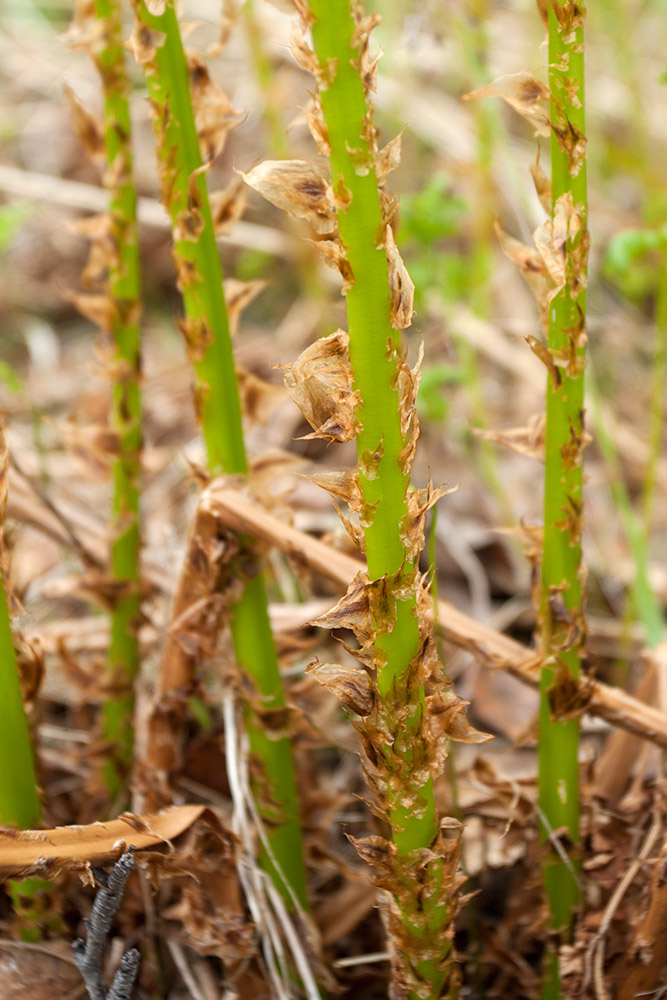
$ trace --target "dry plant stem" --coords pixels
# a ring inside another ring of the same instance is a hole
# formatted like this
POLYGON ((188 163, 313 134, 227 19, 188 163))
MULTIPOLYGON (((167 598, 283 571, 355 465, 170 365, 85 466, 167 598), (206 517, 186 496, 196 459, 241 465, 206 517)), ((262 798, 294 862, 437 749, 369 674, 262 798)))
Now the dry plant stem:
MULTIPOLYGON (((540 683, 538 804, 545 819, 541 827, 543 839, 564 827, 571 842, 579 841, 578 719, 558 719, 559 692, 578 679, 585 633, 581 531, 583 450, 585 445, 583 422, 583 383, 585 332, 585 293, 588 242, 584 112, 583 8, 572 0, 550 0, 548 13, 552 191, 552 240, 562 248, 563 282, 549 302, 548 347, 556 364, 547 379, 544 526, 540 639, 544 659, 540 683)), ((553 930, 568 930, 579 901, 579 888, 571 870, 551 851, 544 862, 544 876, 553 930)), ((549 957, 544 996, 559 997, 556 956, 549 957)))
MULTIPOLYGON (((202 497, 202 503, 216 513, 223 525, 235 531, 251 534, 282 549, 298 564, 307 565, 345 589, 363 566, 359 560, 333 549, 322 542, 286 524, 254 503, 238 490, 230 489, 223 479, 209 488, 202 497)), ((474 620, 445 600, 438 599, 438 623, 444 637, 457 646, 467 650, 481 662, 494 668, 506 670, 524 684, 535 687, 539 684, 538 655, 512 638, 474 620)), ((667 749, 667 715, 619 689, 589 678, 582 678, 573 692, 573 704, 642 739, 667 749)))
POLYGON ((119 595, 112 613, 108 666, 112 687, 103 705, 103 737, 114 747, 112 758, 105 767, 106 782, 112 795, 116 795, 132 758, 134 697, 133 684, 139 665, 138 631, 140 606, 139 589, 139 566, 140 544, 139 503, 141 467, 141 371, 139 317, 140 290, 136 214, 136 194, 133 182, 129 98, 130 87, 125 65, 120 5, 116 0, 95 0, 95 43, 91 52, 102 80, 104 95, 104 137, 106 152, 105 184, 110 194, 109 215, 111 258, 109 264, 108 291, 112 304, 111 332, 113 337, 111 430, 118 436, 118 451, 112 465, 111 569, 113 579, 119 583, 119 595))
MULTIPOLYGON (((134 0, 137 22, 134 38, 136 54, 145 71, 153 112, 163 200, 171 218, 174 235, 174 254, 186 315, 182 325, 197 379, 196 404, 212 473, 247 473, 240 404, 219 261, 189 84, 201 79, 206 70, 200 64, 188 66, 172 1, 167 3, 163 15, 151 15, 144 3, 134 0)), ((263 816, 271 830, 271 847, 302 906, 306 904, 305 874, 296 784, 289 740, 283 736, 273 740, 251 712, 247 713, 251 750, 260 764, 265 782, 263 816)), ((282 711, 286 703, 270 626, 263 575, 247 558, 243 570, 248 583, 232 612, 231 625, 237 661, 257 690, 257 699, 265 713, 282 711)), ((267 858, 264 863, 287 900, 291 898, 267 858)))
MULTIPOLYGON (((609 736, 596 762, 594 790, 595 795, 612 802, 618 802, 624 792, 639 755, 642 744, 638 737, 619 728, 609 736)), ((646 659, 641 676, 633 696, 649 704, 655 704, 657 695, 658 681, 655 661, 652 657, 646 659)))
POLYGON ((119 909, 126 884, 135 866, 134 855, 131 850, 122 855, 104 881, 103 886, 97 893, 88 925, 86 942, 79 938, 73 945, 74 959, 84 979, 90 1000, 129 1000, 133 991, 140 960, 139 952, 134 949, 124 954, 109 991, 105 988, 102 975, 103 953, 113 918, 119 909))
POLYGON ((367 102, 361 49, 370 26, 350 0, 310 0, 314 49, 320 68, 320 100, 330 148, 330 167, 334 196, 339 199, 337 218, 340 241, 353 277, 346 293, 350 359, 361 403, 356 414, 362 427, 357 436, 360 487, 369 514, 364 530, 369 580, 386 582, 386 606, 370 603, 378 656, 377 691, 384 704, 380 711, 387 730, 387 757, 378 764, 397 862, 406 879, 423 879, 422 911, 417 913, 417 884, 413 899, 406 892, 397 903, 403 927, 394 943, 393 996, 447 996, 455 989, 449 925, 454 915, 443 891, 444 865, 425 865, 422 854, 434 847, 438 832, 432 781, 414 762, 424 752, 422 724, 425 710, 424 688, 409 681, 420 646, 414 561, 404 531, 409 522, 408 501, 410 467, 408 438, 413 428, 404 431, 398 387, 401 353, 400 336, 392 326, 384 232, 386 227, 373 160, 372 112, 367 102))
POLYGON ((0 420, 0 825, 13 824, 22 829, 34 826, 39 822, 40 812, 30 736, 21 693, 17 660, 12 637, 5 581, 8 569, 8 555, 4 549, 2 529, 7 501, 7 491, 9 459, 2 422, 0 420))
POLYGON ((631 947, 627 955, 624 968, 619 977, 616 997, 620 1000, 633 1000, 638 997, 651 995, 661 984, 660 977, 665 960, 664 942, 667 936, 667 838, 665 838, 657 861, 654 866, 648 903, 645 912, 635 928, 631 947))

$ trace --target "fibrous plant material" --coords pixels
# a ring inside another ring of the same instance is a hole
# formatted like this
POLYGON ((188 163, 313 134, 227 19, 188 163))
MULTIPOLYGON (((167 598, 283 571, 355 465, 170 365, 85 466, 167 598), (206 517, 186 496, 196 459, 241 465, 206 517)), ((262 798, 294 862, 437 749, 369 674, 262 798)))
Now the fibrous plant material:
POLYGON ((70 34, 71 43, 87 51, 101 76, 104 100, 103 120, 99 123, 69 95, 77 130, 90 156, 104 165, 104 182, 109 194, 109 212, 86 221, 84 229, 92 238, 92 248, 83 279, 93 294, 72 297, 83 313, 98 321, 109 340, 107 363, 112 383, 112 397, 108 436, 112 453, 111 572, 115 593, 111 618, 107 689, 103 706, 103 738, 111 750, 104 770, 109 793, 116 796, 132 758, 134 694, 133 685, 139 666, 138 632, 140 608, 140 539, 139 506, 141 467, 141 382, 139 278, 135 187, 133 182, 129 96, 130 86, 125 64, 120 5, 117 0, 79 0, 70 34))
POLYGON ((413 287, 395 243, 392 227, 395 206, 384 190, 385 178, 401 157, 398 137, 380 151, 368 93, 374 89, 377 61, 369 55, 369 34, 379 19, 346 0, 298 2, 302 30, 293 37, 293 54, 314 75, 320 90, 307 116, 319 153, 329 160, 329 169, 300 161, 264 164, 247 175, 247 181, 275 203, 308 222, 324 239, 316 244, 327 262, 340 270, 347 307, 348 332, 338 331, 314 344, 286 371, 285 384, 317 436, 331 442, 356 439, 359 471, 315 478, 359 519, 343 522, 367 554, 367 572, 359 571, 342 600, 315 624, 352 629, 359 645, 353 652, 361 664, 357 671, 315 663, 311 672, 358 717, 354 724, 365 750, 364 771, 373 795, 373 808, 391 827, 392 840, 376 836, 354 841, 362 857, 379 870, 378 883, 387 890, 385 914, 392 949, 392 997, 448 997, 456 994, 457 977, 452 948, 453 920, 458 907, 460 829, 456 821, 437 819, 432 777, 442 769, 449 737, 472 741, 486 739, 467 725, 463 702, 449 688, 436 652, 429 595, 415 564, 424 540, 424 517, 443 490, 410 490, 410 473, 418 432, 415 404, 419 365, 409 370, 397 331, 411 324, 413 287), (314 52, 307 45, 305 31, 312 29, 314 52))
MULTIPOLYGON (((561 853, 549 849, 543 868, 553 931, 568 934, 580 897, 576 861, 562 859, 562 849, 579 841, 578 719, 568 715, 566 692, 579 677, 585 638, 585 570, 581 557, 583 460, 586 437, 584 425, 584 374, 586 331, 586 295, 588 248, 585 120, 584 115, 584 8, 573 0, 550 0, 548 7, 551 170, 551 218, 535 235, 537 249, 545 263, 549 288, 547 299, 548 323, 545 451, 544 524, 539 622, 540 644, 543 660, 540 684, 538 799, 543 840, 559 837, 561 853)), ((558 960, 556 950, 546 956, 544 996, 559 997, 558 960)))
MULTIPOLYGON (((280 547, 299 561, 335 582, 344 590, 363 567, 360 561, 285 523, 267 512, 238 490, 230 488, 228 483, 221 481, 210 484, 206 502, 210 510, 215 511, 223 527, 254 535, 273 545, 280 547)), ((482 663, 507 671, 524 684, 534 687, 539 685, 539 655, 512 638, 476 621, 447 601, 438 598, 438 627, 446 640, 468 651, 482 663)), ((586 711, 646 741, 667 750, 667 717, 659 710, 622 690, 590 677, 580 677, 578 683, 572 685, 568 703, 573 711, 586 711)))
POLYGON ((66 873, 79 875, 92 882, 91 865, 102 866, 114 863, 130 844, 137 850, 163 847, 192 827, 208 810, 203 805, 184 805, 171 807, 155 814, 143 815, 125 813, 117 819, 103 823, 98 822, 87 825, 65 826, 41 830, 29 829, 17 832, 13 829, 0 829, 0 883, 8 878, 25 879, 35 876, 53 880, 66 873))
POLYGON ((41 817, 30 736, 22 698, 18 667, 10 623, 7 590, 9 559, 5 549, 2 530, 7 502, 7 493, 9 458, 2 422, 0 422, 0 824, 13 824, 21 829, 36 825, 41 817))
POLYGON ((133 850, 129 850, 120 857, 108 875, 102 871, 95 873, 102 885, 96 896, 91 916, 88 922, 86 942, 79 938, 73 945, 74 959, 83 976, 90 1000, 130 1000, 139 968, 140 956, 139 950, 133 949, 125 953, 108 991, 104 986, 102 974, 103 953, 113 918, 119 909, 126 884, 135 866, 133 850))
MULTIPOLYGON (((174 241, 173 253, 186 314, 180 325, 196 376, 196 411, 201 424, 211 473, 247 474, 240 404, 221 271, 206 183, 206 166, 221 151, 227 132, 239 119, 199 58, 184 52, 173 2, 146 4, 135 0, 136 25, 132 38, 133 50, 146 75, 153 115, 162 197, 171 219, 174 241)), ((266 725, 267 720, 283 718, 286 703, 270 626, 261 566, 255 553, 244 547, 231 569, 244 583, 243 593, 231 611, 231 628, 237 662, 253 688, 247 722, 251 751, 257 761, 260 810, 268 827, 272 853, 282 872, 282 877, 267 856, 263 861, 288 902, 293 902, 285 878, 302 906, 306 904, 305 874, 296 786, 290 743, 278 724, 266 725)), ((160 697, 171 699, 174 720, 183 719, 185 702, 195 680, 192 674, 180 689, 159 692, 160 697)), ((172 734, 177 743, 179 735, 175 729, 172 734)))

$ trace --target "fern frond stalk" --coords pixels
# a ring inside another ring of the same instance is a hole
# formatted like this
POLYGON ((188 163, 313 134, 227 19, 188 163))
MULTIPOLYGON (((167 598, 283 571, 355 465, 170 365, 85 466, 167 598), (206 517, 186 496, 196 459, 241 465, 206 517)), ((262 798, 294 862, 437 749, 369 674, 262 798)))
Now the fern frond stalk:
MULTIPOLYGON (((454 997, 457 979, 452 946, 453 920, 457 907, 458 839, 445 837, 435 808, 433 776, 443 765, 446 737, 435 739, 429 712, 437 711, 424 686, 440 670, 431 628, 429 601, 417 571, 417 558, 423 543, 423 512, 433 499, 429 490, 421 515, 416 515, 410 483, 411 465, 418 432, 414 401, 418 376, 405 363, 399 330, 412 322, 412 286, 396 248, 391 225, 393 206, 383 187, 386 175, 397 159, 399 140, 379 151, 369 98, 376 67, 369 54, 368 37, 378 19, 347 0, 312 0, 300 6, 305 28, 312 27, 314 62, 311 67, 318 81, 321 121, 311 116, 311 127, 321 152, 328 152, 339 261, 344 276, 351 366, 358 403, 356 410, 359 502, 369 581, 355 584, 339 607, 342 625, 347 609, 366 594, 369 635, 362 652, 374 661, 371 703, 354 709, 365 718, 357 724, 368 759, 366 775, 393 833, 390 845, 377 838, 356 842, 361 855, 382 870, 381 885, 390 891, 387 922, 392 950, 392 997, 454 997)), ((337 621, 335 608, 327 624, 337 621)))
MULTIPOLYGON (((566 716, 568 689, 579 676, 585 637, 585 574, 581 555, 584 431, 584 375, 586 328, 586 286, 588 247, 584 93, 583 6, 571 0, 550 0, 548 9, 552 211, 551 234, 553 250, 563 264, 562 286, 555 288, 548 306, 548 348, 554 363, 547 376, 544 524, 540 626, 543 661, 539 723, 539 802, 543 840, 558 833, 566 850, 579 841, 578 720, 566 716)), ((556 852, 550 849, 543 868, 553 930, 568 932, 580 898, 576 861, 566 864, 556 852)), ((552 959, 545 986, 545 996, 559 997, 557 961, 552 959)))
MULTIPOLYGON (((171 218, 174 241, 173 251, 186 317, 181 323, 196 377, 196 405, 212 475, 248 473, 243 434, 241 408, 222 281, 223 276, 216 243, 191 90, 210 87, 206 66, 184 52, 173 0, 167 1, 163 14, 151 14, 144 3, 134 0, 136 26, 133 38, 134 51, 145 72, 152 107, 163 202, 171 218)), ((267 732, 259 717, 282 713, 286 702, 270 625, 263 576, 253 557, 239 560, 238 571, 246 583, 241 598, 232 610, 231 627, 237 663, 254 685, 259 713, 248 710, 247 723, 251 751, 261 771, 264 788, 259 805, 267 827, 271 851, 301 905, 306 905, 305 874, 295 772, 288 738, 267 732)), ((291 903, 291 896, 269 857, 263 861, 279 889, 291 903)), ((219 151, 218 138, 209 135, 211 145, 204 148, 207 161, 219 151)), ((225 108, 221 108, 215 128, 227 125, 225 108)), ((174 696, 162 677, 159 695, 174 696)))
POLYGON ((103 707, 103 739, 111 746, 111 758, 105 768, 106 784, 115 797, 132 761, 133 739, 134 681, 139 668, 138 634, 140 607, 140 534, 139 511, 141 466, 141 364, 139 318, 140 286, 136 210, 136 194, 132 173, 131 129, 129 100, 130 86, 126 68, 119 0, 95 0, 90 52, 101 78, 104 97, 103 131, 106 160, 104 179, 109 193, 109 259, 106 286, 110 307, 112 397, 110 427, 118 442, 112 465, 111 574, 119 589, 111 617, 108 669, 111 685, 103 707))

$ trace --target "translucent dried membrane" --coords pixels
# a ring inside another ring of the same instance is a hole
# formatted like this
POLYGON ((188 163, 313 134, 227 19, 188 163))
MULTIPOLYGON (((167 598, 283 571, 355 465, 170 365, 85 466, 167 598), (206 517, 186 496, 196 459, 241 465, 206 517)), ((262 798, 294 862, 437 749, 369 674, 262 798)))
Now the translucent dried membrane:
POLYGON ((283 366, 285 387, 313 429, 313 433, 306 437, 320 437, 326 440, 343 442, 355 438, 361 426, 355 412, 360 403, 359 395, 353 388, 354 374, 349 358, 349 335, 344 331, 339 329, 329 336, 318 340, 305 350, 292 365, 283 366))
POLYGON ((337 229, 335 204, 329 174, 325 169, 302 160, 271 161, 267 160, 259 164, 249 172, 241 174, 246 183, 273 204, 294 216, 305 219, 318 235, 332 235, 337 229))
POLYGON ((534 126, 536 135, 548 137, 550 133, 548 109, 550 94, 548 86, 527 71, 502 76, 491 83, 480 87, 464 96, 464 100, 491 97, 499 97, 534 126))

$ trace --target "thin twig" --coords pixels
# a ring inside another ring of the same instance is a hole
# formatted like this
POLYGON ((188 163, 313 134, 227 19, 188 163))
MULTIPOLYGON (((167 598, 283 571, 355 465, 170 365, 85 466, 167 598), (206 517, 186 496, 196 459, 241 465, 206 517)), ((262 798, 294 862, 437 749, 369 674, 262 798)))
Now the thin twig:
POLYGON ((131 873, 135 869, 134 849, 130 848, 114 865, 103 887, 98 891, 88 925, 87 940, 79 939, 73 943, 74 960, 82 975, 91 1000, 130 1000, 139 968, 140 954, 138 950, 132 949, 124 954, 109 991, 105 988, 102 976, 102 957, 112 921, 120 906, 124 890, 131 873))
MULTIPOLYGON (((345 588, 365 566, 360 560, 333 549, 319 540, 285 523, 256 504, 241 491, 230 487, 229 481, 218 479, 203 493, 201 503, 217 514, 222 524, 234 530, 260 538, 280 548, 297 562, 316 570, 345 588)), ((510 637, 474 620, 445 600, 439 599, 438 604, 439 623, 444 638, 471 653, 482 662, 507 671, 523 683, 535 687, 538 681, 539 654, 510 637)), ((582 708, 616 726, 667 749, 667 715, 658 709, 643 703, 624 691, 588 677, 579 679, 577 692, 582 708)))

